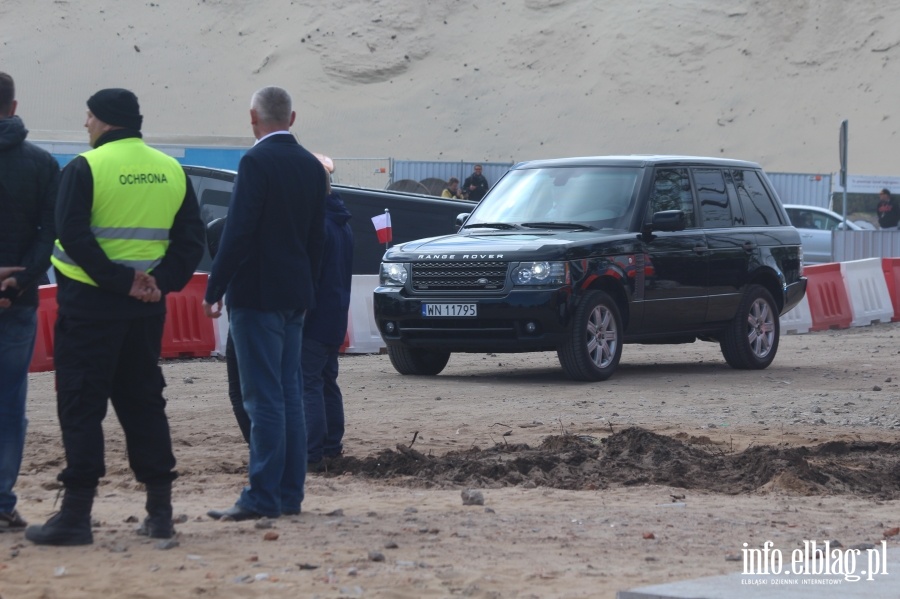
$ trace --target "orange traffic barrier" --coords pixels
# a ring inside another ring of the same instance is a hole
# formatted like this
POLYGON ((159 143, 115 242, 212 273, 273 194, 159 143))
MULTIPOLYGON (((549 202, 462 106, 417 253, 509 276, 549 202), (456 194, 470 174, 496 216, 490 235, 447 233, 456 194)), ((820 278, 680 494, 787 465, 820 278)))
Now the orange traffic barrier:
POLYGON ((29 372, 44 372, 54 370, 53 350, 54 330, 58 308, 56 299, 57 285, 39 286, 39 304, 37 314, 37 328, 34 352, 29 367, 29 372))
POLYGON ((807 292, 812 320, 811 332, 832 329, 849 328, 852 321, 852 310, 842 274, 840 263, 828 263, 804 267, 803 273, 808 278, 807 292))
POLYGON ((900 321, 900 258, 882 258, 882 267, 893 307, 894 314, 891 320, 893 322, 900 321))
POLYGON ((208 273, 196 273, 182 291, 175 293, 169 293, 166 297, 167 314, 162 338, 161 357, 165 358, 188 357, 209 357, 216 347, 214 326, 212 320, 204 315, 202 304, 208 278, 208 273))

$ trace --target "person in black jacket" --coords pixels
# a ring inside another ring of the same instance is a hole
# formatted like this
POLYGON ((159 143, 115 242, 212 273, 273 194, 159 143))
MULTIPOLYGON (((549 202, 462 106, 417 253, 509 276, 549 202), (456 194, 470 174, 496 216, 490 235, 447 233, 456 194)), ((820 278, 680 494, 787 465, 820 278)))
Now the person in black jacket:
POLYGON ((333 192, 326 197, 325 242, 322 265, 316 288, 316 308, 309 312, 304 326, 301 359, 304 409, 307 423, 307 462, 311 470, 322 470, 325 466, 325 459, 341 455, 345 423, 342 393, 337 382, 339 354, 347 333, 352 281, 353 235, 349 222, 351 215, 337 192, 333 192))
POLYGON ((879 228, 889 230, 896 229, 900 223, 900 204, 896 199, 892 198, 890 190, 886 189, 881 189, 879 200, 876 210, 879 228))
POLYGON ((173 537, 171 494, 172 482, 177 476, 163 393, 165 382, 159 363, 166 310, 165 294, 182 289, 190 280, 203 254, 204 228, 192 186, 178 161, 144 144, 140 131, 142 120, 136 95, 125 89, 102 89, 88 99, 86 126, 92 149, 76 157, 63 169, 56 209, 57 238, 51 259, 56 270, 58 309, 54 343, 58 410, 67 464, 58 477, 65 489, 61 510, 43 525, 27 527, 26 538, 40 545, 80 545, 93 543, 90 514, 99 479, 105 475, 103 430, 102 425, 110 399, 125 435, 129 464, 138 480, 147 487, 147 516, 137 533, 156 538, 173 537))
POLYGON ((476 164, 471 175, 465 179, 463 191, 466 193, 466 199, 473 201, 480 201, 487 192, 489 187, 488 183, 482 172, 482 165, 476 164))
POLYGON ((22 460, 26 428, 26 401, 29 366, 32 358, 37 328, 38 283, 49 267, 54 234, 53 213, 58 181, 59 167, 55 159, 46 151, 26 141, 27 131, 21 119, 14 114, 17 107, 13 77, 0 71, 0 531, 25 529, 26 523, 16 510, 17 498, 13 491, 22 460))
POLYGON ((207 512, 214 519, 243 520, 300 513, 306 473, 306 433, 299 365, 305 312, 315 307, 314 281, 322 260, 327 175, 318 159, 299 144, 289 130, 296 118, 290 95, 283 88, 271 86, 258 90, 251 98, 250 121, 257 143, 241 158, 221 242, 211 271, 203 304, 207 316, 220 317, 223 297, 227 291, 230 330, 236 351, 244 405, 251 420, 249 471, 249 484, 231 508, 207 512))

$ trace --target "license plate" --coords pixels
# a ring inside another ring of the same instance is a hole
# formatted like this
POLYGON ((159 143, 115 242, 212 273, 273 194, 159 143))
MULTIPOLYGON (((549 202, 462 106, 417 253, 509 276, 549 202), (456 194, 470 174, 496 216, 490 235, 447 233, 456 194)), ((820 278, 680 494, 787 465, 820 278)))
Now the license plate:
POLYGON ((421 308, 423 317, 477 317, 477 304, 473 303, 465 304, 422 304, 421 308))

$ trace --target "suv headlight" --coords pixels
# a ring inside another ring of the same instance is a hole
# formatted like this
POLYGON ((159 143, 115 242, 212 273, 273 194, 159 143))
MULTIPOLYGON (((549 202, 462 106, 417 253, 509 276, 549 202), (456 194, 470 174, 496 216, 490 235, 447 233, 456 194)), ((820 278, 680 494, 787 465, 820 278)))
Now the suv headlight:
POLYGON ((570 283, 568 264, 567 262, 553 262, 543 261, 541 262, 525 262, 521 263, 513 270, 512 277, 514 285, 562 285, 570 283))
POLYGON ((396 286, 400 287, 404 286, 408 279, 408 272, 407 265, 402 263, 381 263, 380 272, 380 285, 385 286, 396 286))

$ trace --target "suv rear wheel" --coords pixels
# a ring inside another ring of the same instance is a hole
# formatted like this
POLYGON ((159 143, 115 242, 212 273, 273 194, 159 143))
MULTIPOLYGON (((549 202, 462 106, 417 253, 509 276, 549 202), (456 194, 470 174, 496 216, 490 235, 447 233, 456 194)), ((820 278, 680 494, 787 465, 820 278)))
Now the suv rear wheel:
POLYGON ((602 291, 592 291, 587 293, 575 310, 570 335, 564 344, 557 351, 560 363, 570 378, 582 381, 600 381, 608 379, 616 369, 622 353, 622 323, 618 306, 608 294, 602 291))
POLYGON ((397 372, 404 375, 437 375, 444 369, 449 360, 450 352, 435 351, 422 349, 412 349, 397 345, 390 345, 387 350, 391 362, 397 372))
POLYGON ((780 333, 780 324, 778 311, 770 292, 760 285, 751 285, 747 290, 732 322, 726 328, 720 342, 721 350, 726 361, 733 369, 764 369, 772 363, 777 352, 780 333))

